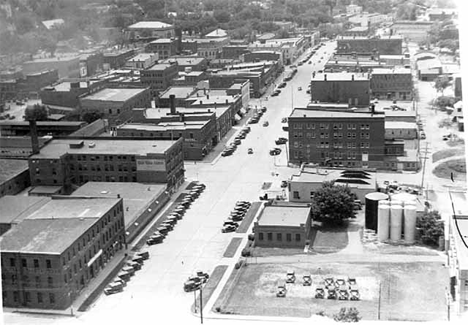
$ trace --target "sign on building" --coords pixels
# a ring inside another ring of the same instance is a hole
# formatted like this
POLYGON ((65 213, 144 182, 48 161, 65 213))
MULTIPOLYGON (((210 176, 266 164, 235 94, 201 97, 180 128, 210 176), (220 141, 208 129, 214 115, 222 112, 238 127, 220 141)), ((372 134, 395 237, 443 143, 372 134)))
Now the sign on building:
POLYGON ((164 159, 137 159, 137 171, 164 171, 166 170, 165 161, 164 159))

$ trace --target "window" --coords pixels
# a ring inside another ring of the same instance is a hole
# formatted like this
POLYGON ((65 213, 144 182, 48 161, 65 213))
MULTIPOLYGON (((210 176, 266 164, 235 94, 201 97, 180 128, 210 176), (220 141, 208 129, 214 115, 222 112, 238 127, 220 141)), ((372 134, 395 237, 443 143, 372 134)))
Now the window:
POLYGON ((48 287, 53 287, 53 278, 50 276, 49 275, 47 279, 48 287))
POLYGON ((282 241, 282 234, 281 233, 277 233, 277 241, 282 241))
POLYGON ((286 234, 286 241, 291 242, 292 238, 292 235, 290 234, 286 234))
POLYGON ((51 260, 47 259, 46 262, 46 268, 48 269, 52 268, 51 264, 51 260))
POLYGON ((43 303, 43 296, 41 292, 38 292, 37 295, 37 299, 38 303, 43 303))
POLYGON ((267 233, 267 237, 268 241, 272 241, 272 236, 273 238, 272 233, 267 233))
POLYGON ((299 192, 298 191, 294 191, 293 194, 293 198, 296 199, 300 199, 299 194, 299 192))
POLYGON ((24 298, 26 302, 26 303, 30 303, 31 301, 31 293, 27 291, 25 292, 24 293, 24 298))
POLYGON ((296 234, 295 237, 296 241, 301 241, 301 235, 300 234, 296 234))
POLYGON ((10 267, 15 267, 16 265, 16 260, 14 258, 10 258, 10 267))
POLYGON ((264 234, 263 233, 259 233, 259 240, 262 241, 264 240, 264 234))
POLYGON ((26 268, 27 266, 27 260, 25 259, 20 260, 22 261, 22 267, 26 268))
POLYGON ((55 304, 55 295, 53 293, 49 293, 49 300, 51 304, 55 304))
POLYGON ((67 274, 64 274, 64 282, 67 283, 67 274))
POLYGON ((34 259, 33 261, 34 265, 34 268, 39 268, 39 263, 38 259, 34 259))
POLYGON ((40 276, 36 276, 35 279, 36 287, 39 288, 41 287, 41 280, 40 276))

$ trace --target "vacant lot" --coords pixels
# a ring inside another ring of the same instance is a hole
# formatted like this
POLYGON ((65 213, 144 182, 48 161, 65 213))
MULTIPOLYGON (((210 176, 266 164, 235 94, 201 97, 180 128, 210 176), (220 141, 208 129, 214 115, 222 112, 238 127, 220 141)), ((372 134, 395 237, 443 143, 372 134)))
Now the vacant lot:
POLYGON ((256 315, 308 317, 321 311, 329 315, 335 314, 343 307, 356 307, 363 319, 370 320, 406 320, 417 321, 444 320, 446 316, 446 308, 444 295, 448 277, 447 270, 439 263, 330 263, 321 264, 317 255, 318 260, 311 263, 295 263, 287 265, 265 264, 251 264, 234 271, 222 293, 214 305, 214 310, 224 313, 248 315, 256 315), (346 301, 322 299, 315 299, 315 287, 327 276, 335 277, 356 277, 361 296, 361 301, 346 301), (297 278, 296 282, 292 284, 286 284, 287 292, 285 299, 276 297, 277 285, 285 283, 287 270, 294 270, 297 278), (311 275, 313 283, 311 287, 302 285, 302 277, 307 274, 311 275), (379 294, 381 298, 379 311, 379 294))
POLYGON ((464 150, 461 148, 457 148, 455 149, 447 149, 438 151, 433 154, 432 157, 433 162, 436 162, 442 159, 444 159, 450 157, 464 154, 464 150))
POLYGON ((348 244, 348 239, 347 226, 340 227, 336 228, 323 226, 320 224, 314 224, 314 225, 311 231, 310 250, 311 252, 322 253, 334 253, 345 248, 348 244))

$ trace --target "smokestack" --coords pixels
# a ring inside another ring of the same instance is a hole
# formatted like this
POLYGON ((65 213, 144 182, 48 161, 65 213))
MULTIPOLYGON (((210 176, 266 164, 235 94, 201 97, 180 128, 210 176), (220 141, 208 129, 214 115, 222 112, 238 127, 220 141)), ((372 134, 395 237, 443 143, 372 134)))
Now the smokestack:
POLYGON ((175 115, 176 114, 175 101, 175 96, 176 95, 172 94, 169 96, 170 100, 170 111, 171 115, 175 115))
POLYGON ((29 124, 31 135, 32 152, 33 154, 37 154, 40 152, 39 149, 39 144, 37 132, 37 127, 36 120, 31 119, 30 121, 29 119, 29 124))

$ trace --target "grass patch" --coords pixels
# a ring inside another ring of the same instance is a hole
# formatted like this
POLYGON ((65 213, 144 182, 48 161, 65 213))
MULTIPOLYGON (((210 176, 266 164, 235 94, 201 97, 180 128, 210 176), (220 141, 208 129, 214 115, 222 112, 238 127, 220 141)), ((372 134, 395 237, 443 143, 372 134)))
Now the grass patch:
POLYGON ((345 248, 348 244, 348 239, 347 226, 337 227, 330 227, 317 224, 312 227, 310 238, 311 238, 310 246, 310 250, 317 253, 334 253, 345 248))
POLYGON ((232 258, 235 254, 237 250, 241 243, 242 239, 243 238, 232 238, 230 243, 224 253, 223 257, 232 258))
POLYGON ((452 141, 446 141, 446 144, 450 147, 455 147, 460 145, 464 145, 464 139, 460 138, 457 139, 452 141))
POLYGON ((460 155, 464 153, 464 150, 462 149, 444 149, 446 150, 441 150, 437 152, 432 155, 432 161, 435 162, 439 161, 439 160, 454 156, 460 155))
MULTIPOLYGON (((205 307, 219 283, 222 278, 228 267, 227 265, 220 265, 215 268, 207 282, 203 288, 203 292, 202 299, 203 307, 205 307)), ((193 303, 191 308, 192 312, 199 312, 199 306, 200 308, 199 301, 199 295, 197 295, 197 306, 195 310, 195 306, 193 303)))
POLYGON ((449 179, 451 178, 451 174, 452 172, 455 180, 464 180, 466 172, 466 163, 465 159, 461 158, 459 159, 455 159, 442 163, 433 170, 433 174, 437 176, 437 177, 449 179))

